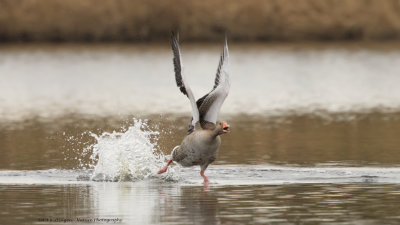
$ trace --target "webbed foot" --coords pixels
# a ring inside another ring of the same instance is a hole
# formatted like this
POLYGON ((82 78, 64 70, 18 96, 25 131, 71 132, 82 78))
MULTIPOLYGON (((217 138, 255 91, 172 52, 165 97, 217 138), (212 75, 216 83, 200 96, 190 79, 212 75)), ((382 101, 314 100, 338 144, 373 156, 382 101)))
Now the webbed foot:
POLYGON ((159 174, 163 173, 167 171, 168 167, 172 162, 172 159, 170 159, 167 163, 167 165, 163 168, 158 171, 157 174, 159 174))

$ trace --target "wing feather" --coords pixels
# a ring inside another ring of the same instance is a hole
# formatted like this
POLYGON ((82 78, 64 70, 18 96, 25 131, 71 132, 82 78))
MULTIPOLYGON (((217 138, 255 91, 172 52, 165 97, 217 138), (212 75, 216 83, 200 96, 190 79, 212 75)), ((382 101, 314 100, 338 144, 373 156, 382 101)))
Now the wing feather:
POLYGON ((193 94, 190 88, 184 78, 183 73, 183 68, 179 46, 179 34, 172 33, 171 41, 171 45, 174 57, 173 60, 174 67, 175 73, 175 77, 176 83, 182 93, 188 97, 190 101, 192 109, 192 126, 194 127, 197 121, 199 121, 199 113, 197 105, 193 94))
POLYGON ((200 119, 203 120, 214 123, 215 124, 217 120, 218 114, 222 106, 222 105, 228 94, 230 89, 230 79, 228 71, 228 65, 229 55, 228 48, 227 39, 225 39, 225 45, 221 55, 214 83, 213 89, 207 94, 201 98, 197 101, 197 105, 199 109, 200 119))

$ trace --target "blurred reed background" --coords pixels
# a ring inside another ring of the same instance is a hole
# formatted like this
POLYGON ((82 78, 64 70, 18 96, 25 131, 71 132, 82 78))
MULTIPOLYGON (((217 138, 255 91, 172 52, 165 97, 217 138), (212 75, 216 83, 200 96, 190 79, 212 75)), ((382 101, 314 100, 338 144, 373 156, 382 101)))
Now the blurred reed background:
POLYGON ((375 41, 396 40, 400 39, 400 0, 394 0, 296 0, 239 0, 235 1, 221 0, 206 0, 202 1, 186 0, 69 0, 0 0, 0 42, 138 42, 168 40, 170 30, 179 30, 186 41, 220 41, 221 35, 227 31, 231 40, 240 41, 316 41, 339 40, 368 40, 375 41))

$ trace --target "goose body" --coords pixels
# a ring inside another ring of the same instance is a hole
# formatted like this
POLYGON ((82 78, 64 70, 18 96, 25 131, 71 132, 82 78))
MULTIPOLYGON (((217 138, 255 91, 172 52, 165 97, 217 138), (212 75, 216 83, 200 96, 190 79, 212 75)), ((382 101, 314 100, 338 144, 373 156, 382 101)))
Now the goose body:
POLYGON ((196 165, 200 165, 202 169, 206 169, 208 165, 215 161, 218 153, 219 148, 221 144, 221 139, 218 134, 218 133, 212 130, 202 129, 197 129, 185 137, 181 144, 182 145, 175 147, 171 154, 173 162, 174 161, 185 167, 188 167, 196 165))
POLYGON ((216 159, 221 142, 220 135, 230 132, 229 125, 224 122, 217 121, 218 114, 223 103, 229 92, 230 86, 229 74, 227 73, 228 51, 227 40, 225 40, 225 45, 220 60, 213 89, 207 94, 196 101, 190 88, 184 79, 179 47, 179 39, 178 35, 173 34, 171 44, 174 55, 174 65, 176 82, 181 92, 189 98, 192 110, 192 119, 189 125, 188 133, 184 138, 180 145, 175 147, 171 153, 171 158, 165 167, 157 173, 165 173, 170 164, 174 161, 185 167, 199 165, 201 169, 200 175, 204 178, 205 183, 209 182, 208 178, 203 174, 207 167, 216 159))

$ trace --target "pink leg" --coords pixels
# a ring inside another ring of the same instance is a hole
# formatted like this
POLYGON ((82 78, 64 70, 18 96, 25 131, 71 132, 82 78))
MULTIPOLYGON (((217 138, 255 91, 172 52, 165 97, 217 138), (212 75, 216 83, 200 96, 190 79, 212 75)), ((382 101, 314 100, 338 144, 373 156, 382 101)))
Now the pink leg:
POLYGON ((202 174, 200 175, 204 178, 204 182, 205 184, 210 182, 206 176, 204 174, 204 170, 201 170, 200 174, 202 174))
POLYGON ((157 174, 159 174, 163 173, 167 171, 168 167, 172 162, 172 159, 170 159, 167 163, 167 164, 164 168, 159 170, 157 174))

